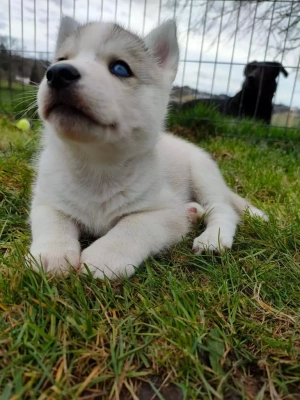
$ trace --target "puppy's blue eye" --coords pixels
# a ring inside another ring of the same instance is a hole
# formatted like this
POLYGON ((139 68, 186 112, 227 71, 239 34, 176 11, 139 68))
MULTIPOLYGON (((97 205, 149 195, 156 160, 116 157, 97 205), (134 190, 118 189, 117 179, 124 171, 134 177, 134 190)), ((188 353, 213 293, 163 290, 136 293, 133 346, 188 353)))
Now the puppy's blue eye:
POLYGON ((132 71, 131 71, 129 66, 123 61, 119 60, 110 64, 109 68, 111 73, 114 75, 118 77, 127 78, 133 76, 132 71))

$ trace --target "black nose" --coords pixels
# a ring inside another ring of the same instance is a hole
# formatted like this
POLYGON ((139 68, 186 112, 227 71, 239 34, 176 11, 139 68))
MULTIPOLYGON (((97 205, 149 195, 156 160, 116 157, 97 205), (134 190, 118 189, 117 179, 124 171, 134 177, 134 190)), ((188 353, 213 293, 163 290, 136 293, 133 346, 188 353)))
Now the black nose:
POLYGON ((80 75, 77 69, 71 65, 62 63, 60 64, 56 64, 48 68, 47 73, 46 71, 47 82, 50 87, 58 89, 63 88, 77 81, 80 77, 80 75))

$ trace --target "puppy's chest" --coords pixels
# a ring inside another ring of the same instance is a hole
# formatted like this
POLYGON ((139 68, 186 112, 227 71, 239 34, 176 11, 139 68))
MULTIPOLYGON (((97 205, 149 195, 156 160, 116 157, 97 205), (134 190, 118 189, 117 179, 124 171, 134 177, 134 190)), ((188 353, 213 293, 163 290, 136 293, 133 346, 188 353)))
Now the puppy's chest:
POLYGON ((124 212, 126 212, 126 204, 129 200, 129 192, 123 187, 115 187, 112 185, 96 184, 95 182, 94 187, 88 187, 85 185, 75 185, 69 186, 68 193, 64 192, 61 194, 62 200, 61 204, 65 212, 78 221, 85 227, 85 229, 94 233, 102 233, 111 227, 124 212))
POLYGON ((87 179, 77 179, 73 176, 67 178, 68 184, 64 187, 68 190, 61 190, 58 194, 60 206, 62 210, 80 223, 86 231, 99 235, 103 235, 116 224, 121 217, 127 214, 135 211, 148 202, 147 190, 148 186, 147 182, 131 177, 120 179, 107 178, 87 179))

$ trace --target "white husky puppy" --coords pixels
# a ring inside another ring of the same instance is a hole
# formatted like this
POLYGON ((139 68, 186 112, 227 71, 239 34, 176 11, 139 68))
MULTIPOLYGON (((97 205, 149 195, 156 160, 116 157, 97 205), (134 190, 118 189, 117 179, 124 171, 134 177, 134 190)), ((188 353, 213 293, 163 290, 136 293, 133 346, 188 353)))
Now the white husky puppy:
POLYGON ((179 56, 175 21, 169 20, 142 38, 113 23, 98 22, 81 25, 69 17, 63 17, 59 30, 54 61, 40 85, 38 93, 38 105, 39 113, 44 122, 43 143, 34 190, 31 210, 32 242, 29 254, 51 274, 66 273, 71 266, 86 271, 85 264, 95 277, 112 279, 124 275, 130 276, 147 257, 177 243, 188 233, 193 212, 205 212, 206 229, 193 243, 194 253, 201 254, 204 250, 219 251, 231 248, 239 217, 248 208, 250 213, 264 218, 265 214, 231 191, 226 185, 215 163, 207 153, 194 145, 163 131, 170 90, 177 71, 179 56), (81 252, 79 240, 81 232, 86 232, 98 238, 94 243, 81 252))

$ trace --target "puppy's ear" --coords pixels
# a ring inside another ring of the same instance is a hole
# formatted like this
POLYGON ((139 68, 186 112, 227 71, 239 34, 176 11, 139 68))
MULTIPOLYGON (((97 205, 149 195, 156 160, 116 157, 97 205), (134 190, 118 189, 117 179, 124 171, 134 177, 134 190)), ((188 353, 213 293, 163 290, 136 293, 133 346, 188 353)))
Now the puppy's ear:
POLYGON ((280 70, 281 74, 282 72, 284 76, 287 77, 288 77, 288 73, 285 68, 281 65, 280 70))
POLYGON ((245 66, 244 71, 244 76, 246 77, 255 69, 257 65, 257 61, 256 60, 254 61, 249 63, 245 66))
POLYGON ((168 73, 172 82, 175 78, 177 71, 179 60, 179 50, 177 38, 177 33, 176 24, 175 20, 168 20, 162 24, 158 27, 153 30, 146 36, 145 41, 146 45, 150 50, 159 66, 167 73, 168 73))
POLYGON ((63 16, 61 20, 56 43, 56 52, 57 52, 59 48, 66 38, 76 31, 80 25, 79 23, 72 18, 68 16, 63 16))

